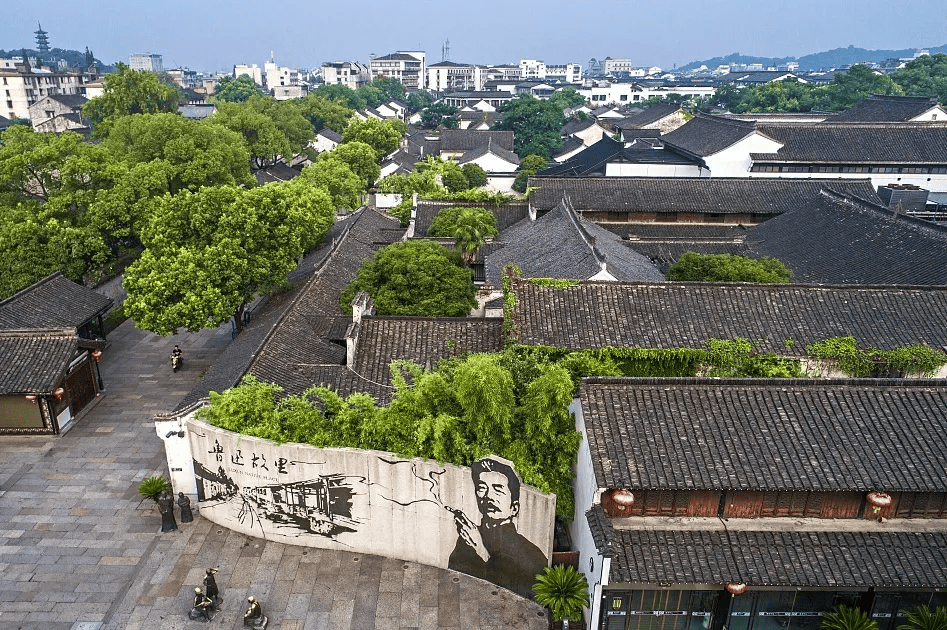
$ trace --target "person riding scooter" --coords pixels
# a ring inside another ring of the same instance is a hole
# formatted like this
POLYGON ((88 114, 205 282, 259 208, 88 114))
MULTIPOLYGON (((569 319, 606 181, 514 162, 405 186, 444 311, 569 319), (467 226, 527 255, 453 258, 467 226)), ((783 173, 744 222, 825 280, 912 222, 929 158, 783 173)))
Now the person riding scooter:
POLYGON ((171 358, 172 370, 176 372, 181 365, 183 360, 183 352, 179 346, 180 345, 175 345, 171 353, 170 358, 171 358))

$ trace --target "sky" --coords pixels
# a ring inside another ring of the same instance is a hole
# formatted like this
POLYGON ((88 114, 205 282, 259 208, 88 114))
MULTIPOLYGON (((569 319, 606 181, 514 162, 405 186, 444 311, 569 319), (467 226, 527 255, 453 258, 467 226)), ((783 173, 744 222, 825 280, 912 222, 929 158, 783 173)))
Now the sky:
POLYGON ((282 0, 275 2, 236 0, 153 0, 147 3, 136 0, 49 0, 29 3, 3 0, 0 10, 0 49, 34 48, 37 22, 48 32, 50 46, 83 51, 88 46, 104 63, 127 62, 132 53, 161 53, 165 68, 182 67, 208 72, 232 70, 233 64, 261 64, 273 57, 278 64, 300 69, 318 67, 325 61, 363 61, 400 50, 426 50, 429 63, 441 61, 444 41, 450 40, 450 60, 463 63, 497 64, 537 58, 551 64, 579 63, 586 67, 590 58, 630 58, 636 66, 666 68, 736 52, 760 57, 795 57, 849 45, 869 49, 929 48, 947 43, 947 2, 943 0, 788 0, 613 0, 606 2, 495 0, 360 0, 354 2, 315 0, 282 0))

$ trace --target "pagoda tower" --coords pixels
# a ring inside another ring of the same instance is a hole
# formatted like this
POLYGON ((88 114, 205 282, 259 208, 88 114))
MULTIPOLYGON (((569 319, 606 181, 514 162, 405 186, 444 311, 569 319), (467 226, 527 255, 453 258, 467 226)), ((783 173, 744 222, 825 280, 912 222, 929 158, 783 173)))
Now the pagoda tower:
POLYGON ((38 30, 34 32, 36 37, 37 50, 40 56, 46 54, 50 51, 48 39, 48 33, 42 29, 41 24, 38 23, 38 30))

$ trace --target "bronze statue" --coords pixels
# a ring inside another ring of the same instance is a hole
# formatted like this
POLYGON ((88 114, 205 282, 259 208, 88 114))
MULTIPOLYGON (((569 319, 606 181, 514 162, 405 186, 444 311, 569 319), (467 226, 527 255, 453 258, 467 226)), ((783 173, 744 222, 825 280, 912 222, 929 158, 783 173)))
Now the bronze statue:
POLYGON ((244 626, 249 626, 259 630, 265 629, 268 620, 263 613, 262 608, 257 600, 252 595, 247 598, 248 604, 248 608, 244 616, 244 626))
POLYGON ((221 601, 217 584, 214 575, 218 570, 215 568, 207 568, 205 572, 205 576, 203 580, 206 596, 212 600, 213 600, 215 606, 219 606, 219 602, 221 601))
POLYGON ((173 531, 178 529, 173 512, 173 499, 166 490, 162 492, 157 501, 159 511, 162 517, 161 532, 166 532, 173 531))
POLYGON ((190 500, 183 492, 179 492, 178 495, 177 503, 180 509, 181 515, 180 519, 182 523, 188 523, 193 521, 193 516, 190 505, 190 500))
POLYGON ((190 617, 193 619, 203 618, 204 621, 211 621, 211 612, 214 608, 214 604, 210 598, 202 592, 200 588, 195 588, 195 593, 193 606, 190 617))

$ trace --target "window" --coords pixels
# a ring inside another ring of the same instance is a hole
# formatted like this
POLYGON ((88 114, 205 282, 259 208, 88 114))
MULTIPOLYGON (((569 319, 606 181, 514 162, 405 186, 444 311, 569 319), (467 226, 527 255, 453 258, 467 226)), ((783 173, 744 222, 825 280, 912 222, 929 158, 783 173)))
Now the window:
POLYGON ((625 94, 621 95, 620 96, 620 100, 623 101, 627 101, 628 99, 628 95, 623 95, 625 94))

